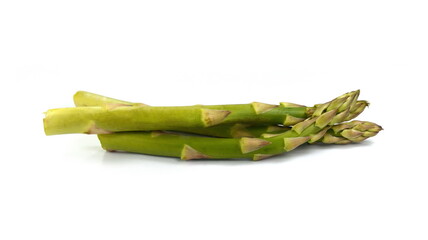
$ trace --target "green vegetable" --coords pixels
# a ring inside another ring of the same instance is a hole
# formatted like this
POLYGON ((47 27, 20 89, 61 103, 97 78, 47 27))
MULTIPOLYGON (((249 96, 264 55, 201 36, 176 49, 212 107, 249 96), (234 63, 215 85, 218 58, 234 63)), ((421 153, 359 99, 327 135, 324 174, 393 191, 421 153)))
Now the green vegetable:
POLYGON ((314 109, 313 116, 295 125, 289 130, 283 133, 266 136, 262 138, 251 138, 247 137, 237 138, 217 138, 197 136, 189 136, 160 132, 128 132, 100 135, 98 136, 103 148, 110 151, 124 151, 157 155, 179 157, 184 160, 205 158, 216 159, 249 158, 255 160, 260 160, 275 155, 290 151, 307 142, 312 143, 320 140, 332 125, 341 122, 349 116, 351 109, 355 107, 359 91, 355 91, 343 95, 325 104, 320 105, 314 109))

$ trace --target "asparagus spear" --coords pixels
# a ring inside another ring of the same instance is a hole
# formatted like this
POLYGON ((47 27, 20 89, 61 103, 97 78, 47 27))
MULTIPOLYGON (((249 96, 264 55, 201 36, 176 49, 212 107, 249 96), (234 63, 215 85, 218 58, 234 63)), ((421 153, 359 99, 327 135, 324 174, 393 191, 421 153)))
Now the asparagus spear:
POLYGON ((258 160, 282 153, 290 151, 307 142, 315 142, 322 138, 329 128, 327 127, 342 121, 348 117, 351 109, 355 107, 359 91, 355 91, 343 95, 331 101, 327 104, 319 105, 315 110, 312 117, 293 126, 290 130, 283 133, 261 138, 250 138, 246 137, 238 138, 216 138, 193 136, 187 136, 158 132, 126 132, 103 135, 97 135, 103 148, 111 151, 116 150, 157 155, 170 156, 179 157, 184 160, 209 158, 214 159, 249 158, 254 160, 258 160))
MULTIPOLYGON (((172 130, 206 135, 220 137, 232 137, 236 138, 243 137, 258 137, 262 134, 267 132, 284 131, 283 127, 276 125, 260 125, 259 121, 255 126, 247 123, 249 118, 257 118, 253 104, 229 105, 202 106, 208 109, 221 109, 232 112, 221 124, 208 127, 181 127, 175 126, 172 130), (227 124, 227 122, 235 122, 232 124, 227 124), (240 121, 240 118, 247 118, 240 121)), ((296 124, 311 116, 317 108, 327 105, 329 103, 315 105, 314 107, 308 107, 296 104, 283 102, 280 106, 274 107, 286 111, 274 111, 269 115, 265 114, 265 118, 274 116, 275 119, 285 120, 281 123, 287 126, 296 124)), ((84 91, 78 91, 74 96, 74 101, 76 106, 95 106, 114 107, 127 105, 134 106, 140 106, 145 104, 128 102, 84 91)), ((358 101, 353 107, 345 121, 352 119, 359 115, 368 105, 368 101, 358 101)), ((265 104, 257 103, 260 112, 260 106, 264 106, 265 109, 274 106, 265 104)))
POLYGON ((70 133, 84 133, 105 134, 113 132, 128 131, 169 130, 174 130, 177 128, 202 128, 222 124, 246 123, 255 124, 292 124, 299 122, 309 114, 313 114, 316 109, 321 109, 325 104, 312 108, 298 107, 286 107, 259 103, 228 105, 196 106, 174 107, 153 107, 136 104, 127 105, 119 100, 112 100, 117 103, 101 106, 85 107, 53 109, 47 111, 44 121, 45 131, 46 135, 50 135, 70 133))
MULTIPOLYGON (((263 124, 277 124, 292 125, 305 119, 312 114, 315 108, 305 107, 292 107, 285 103, 281 105, 274 105, 256 102, 248 104, 213 105, 204 105, 186 106, 188 107, 196 107, 206 109, 229 111, 230 113, 221 123, 222 125, 240 123, 247 123, 260 125, 263 124)), ((74 101, 76 106, 110 106, 119 107, 124 105, 135 106, 142 105, 139 103, 133 103, 115 99, 92 93, 80 91, 74 95, 74 101)), ((175 107, 178 108, 186 108, 186 107, 175 107)))
MULTIPOLYGON (((274 125, 258 126, 252 126, 247 124, 237 123, 235 124, 223 124, 209 127, 201 128, 181 127, 183 128, 176 127, 174 130, 182 132, 194 133, 204 135, 218 137, 232 137, 236 138, 241 137, 258 137, 262 134, 268 132, 275 132, 284 131, 288 129, 283 127, 274 125)), ((97 94, 84 91, 79 91, 74 94, 73 98, 74 102, 77 107, 94 106, 104 106, 127 105, 137 106, 140 105, 146 105, 141 103, 134 103, 116 99, 97 94)))

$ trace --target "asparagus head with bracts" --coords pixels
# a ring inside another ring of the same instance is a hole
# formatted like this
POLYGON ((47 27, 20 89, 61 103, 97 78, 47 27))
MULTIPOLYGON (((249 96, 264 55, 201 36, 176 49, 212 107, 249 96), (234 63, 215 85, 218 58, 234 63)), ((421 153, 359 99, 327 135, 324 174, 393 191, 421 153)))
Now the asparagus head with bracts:
POLYGON ((366 121, 359 121, 355 120, 350 122, 341 123, 331 127, 326 133, 318 142, 329 144, 341 144, 356 143, 361 142, 369 138, 377 135, 384 128, 374 123, 366 121))

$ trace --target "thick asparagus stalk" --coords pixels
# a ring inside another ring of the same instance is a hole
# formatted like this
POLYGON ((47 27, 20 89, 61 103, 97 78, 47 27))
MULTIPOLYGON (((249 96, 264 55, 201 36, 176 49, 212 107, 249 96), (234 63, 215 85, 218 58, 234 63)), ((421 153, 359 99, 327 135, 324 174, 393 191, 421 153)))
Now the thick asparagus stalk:
POLYGON ((103 135, 98 135, 100 141, 104 149, 112 151, 116 150, 149 154, 158 155, 179 157, 186 160, 191 159, 201 159, 205 158, 216 159, 247 158, 258 160, 282 153, 290 151, 307 142, 315 142, 322 138, 330 126, 340 122, 349 117, 350 111, 355 105, 360 91, 355 91, 343 95, 326 104, 318 106, 313 113, 313 117, 306 120, 295 125, 288 131, 263 138, 216 138, 193 136, 187 136, 157 132, 148 133, 142 132, 127 132, 103 135))
POLYGON ((174 129, 176 127, 199 127, 201 128, 215 125, 223 121, 231 111, 208 109, 197 107, 160 107, 132 106, 116 105, 118 106, 94 107, 82 107, 70 108, 52 109, 47 111, 44 120, 45 131, 46 135, 74 133, 105 134, 115 132, 125 131, 166 130, 174 129))
MULTIPOLYGON (((258 115, 255 111, 256 105, 261 106, 268 108, 276 105, 269 105, 260 103, 232 105, 211 105, 200 106, 209 109, 221 109, 232 112, 221 124, 208 127, 180 127, 176 126, 171 130, 194 133, 219 137, 232 137, 236 138, 243 137, 258 137, 262 134, 268 132, 283 131, 279 125, 264 125, 260 126, 261 122, 270 122, 265 119, 271 117, 270 121, 276 124, 283 124, 287 126, 293 125, 307 118, 312 116, 316 108, 320 109, 324 106, 328 105, 329 103, 315 105, 315 107, 308 107, 291 103, 286 103, 282 102, 280 106, 276 106, 277 109, 267 114, 258 115), (255 126, 247 123, 252 120, 257 122, 255 126), (233 124, 226 124, 230 122, 233 124)), ((113 107, 126 105, 139 106, 143 104, 139 103, 133 103, 115 99, 96 94, 83 91, 79 91, 74 96, 74 101, 76 106, 113 106, 113 107)), ((345 121, 352 119, 359 115, 368 105, 368 101, 358 101, 352 108, 345 121)))

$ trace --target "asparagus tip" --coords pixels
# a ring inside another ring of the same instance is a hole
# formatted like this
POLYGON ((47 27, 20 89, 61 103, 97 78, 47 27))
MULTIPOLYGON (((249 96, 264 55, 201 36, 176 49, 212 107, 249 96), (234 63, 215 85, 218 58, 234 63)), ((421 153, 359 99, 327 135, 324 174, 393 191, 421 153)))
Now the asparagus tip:
POLYGON ((363 132, 352 129, 348 129, 343 131, 342 131, 341 135, 346 138, 349 139, 357 138, 361 136, 362 134, 363 136, 363 132))

